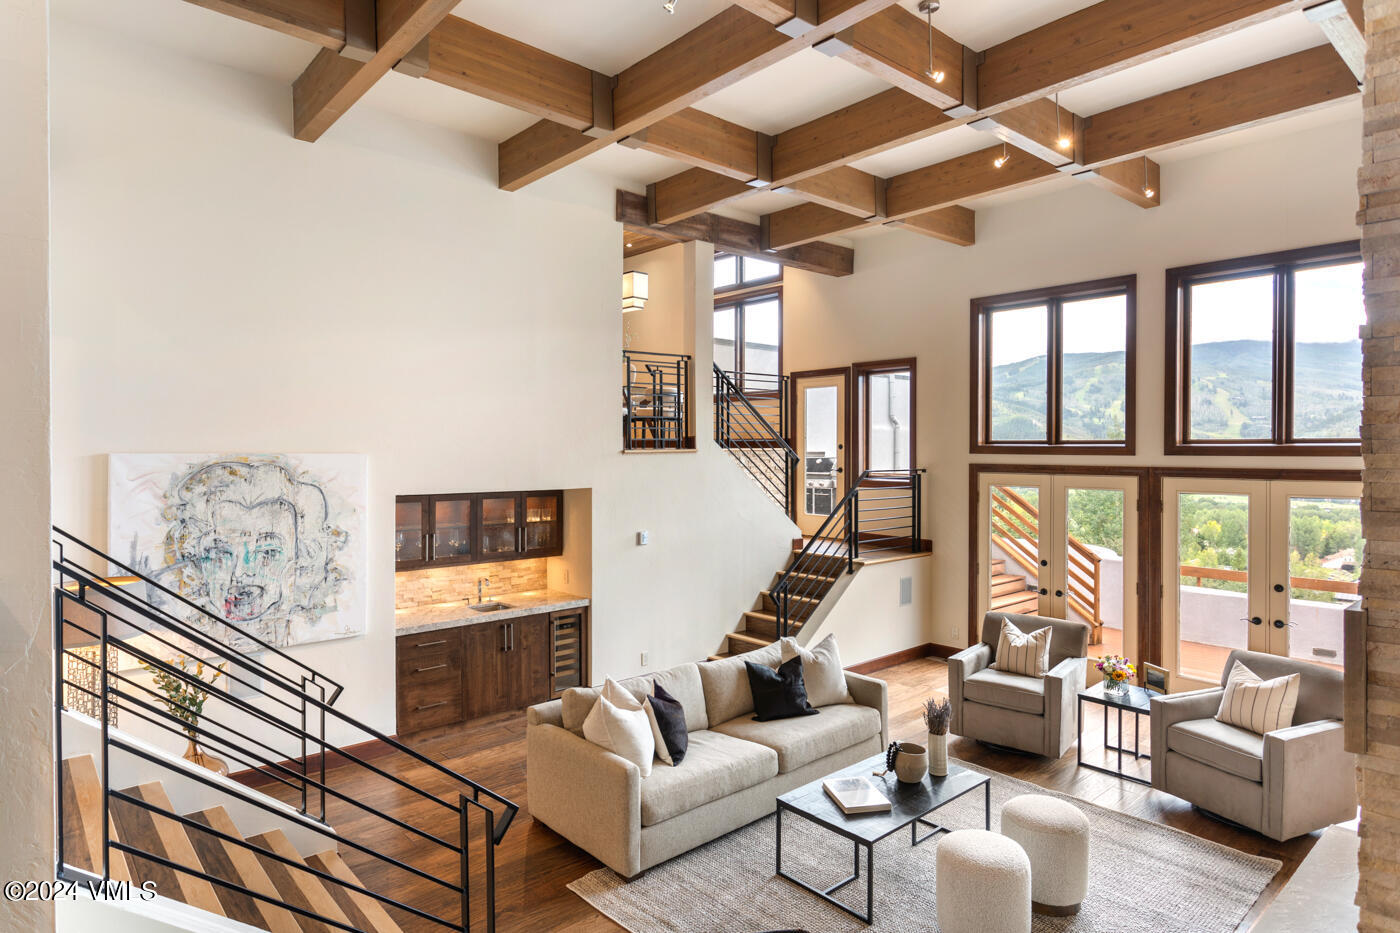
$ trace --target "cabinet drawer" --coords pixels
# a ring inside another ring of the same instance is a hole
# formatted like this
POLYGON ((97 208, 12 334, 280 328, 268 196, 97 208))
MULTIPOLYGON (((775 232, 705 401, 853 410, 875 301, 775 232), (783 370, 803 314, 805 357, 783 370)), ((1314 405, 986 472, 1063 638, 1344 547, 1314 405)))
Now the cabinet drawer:
POLYGON ((405 706, 398 719, 398 731, 407 734, 438 726, 448 725, 459 722, 463 719, 463 708, 460 693, 452 697, 441 697, 435 700, 426 697, 417 703, 408 697, 404 698, 405 706))
POLYGON ((451 667, 461 667, 462 637, 461 629, 455 628, 413 635, 400 636, 396 639, 398 668, 401 677, 404 671, 426 666, 445 664, 451 667))
POLYGON ((411 677, 400 676, 398 686, 398 729, 405 733, 460 721, 463 717, 462 685, 460 667, 430 671, 411 677))

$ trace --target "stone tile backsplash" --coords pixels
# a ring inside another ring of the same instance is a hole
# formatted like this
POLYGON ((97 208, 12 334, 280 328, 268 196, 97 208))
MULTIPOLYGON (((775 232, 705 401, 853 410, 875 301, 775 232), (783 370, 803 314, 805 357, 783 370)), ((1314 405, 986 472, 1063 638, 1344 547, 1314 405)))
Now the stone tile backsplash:
POLYGON ((501 597, 520 592, 546 589, 548 584, 547 561, 543 558, 494 563, 479 563, 399 572, 395 574, 396 609, 414 608, 465 599, 476 599, 478 578, 487 578, 491 581, 482 591, 489 597, 501 597))

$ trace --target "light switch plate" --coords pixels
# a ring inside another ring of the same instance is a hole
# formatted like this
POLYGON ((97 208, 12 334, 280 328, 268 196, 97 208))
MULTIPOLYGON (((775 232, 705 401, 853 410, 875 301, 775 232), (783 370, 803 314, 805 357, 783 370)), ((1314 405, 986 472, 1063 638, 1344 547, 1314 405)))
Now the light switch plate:
POLYGON ((650 538, 649 531, 639 531, 637 534, 637 546, 645 546, 650 544, 650 538))

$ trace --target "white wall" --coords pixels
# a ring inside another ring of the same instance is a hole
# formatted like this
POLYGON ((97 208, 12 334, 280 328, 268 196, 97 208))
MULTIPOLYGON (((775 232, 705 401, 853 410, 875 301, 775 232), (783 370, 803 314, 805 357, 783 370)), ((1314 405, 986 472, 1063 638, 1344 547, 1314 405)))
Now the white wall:
MULTIPOLYGON (((785 557, 792 526, 717 448, 673 455, 620 455, 621 227, 613 220, 613 184, 577 169, 513 195, 496 189, 495 147, 360 105, 314 146, 289 134, 290 93, 284 84, 103 35, 61 18, 54 23, 54 512, 61 523, 101 544, 106 538, 105 454, 115 451, 338 451, 367 453, 370 464, 369 631, 363 638, 303 647, 296 656, 348 685, 342 707, 379 728, 393 728, 392 496, 402 492, 548 488, 591 489, 594 676, 636 674, 644 650, 655 668, 711 654, 785 557), (650 547, 634 545, 640 529, 651 531, 650 547)), ((688 288, 708 301, 708 252, 689 247, 688 288)))
MULTIPOLYGON (((0 795, 0 824, 6 828, 7 841, 0 849, 0 878, 41 881, 53 876, 52 665, 49 576, 49 521, 50 451, 48 241, 49 224, 48 129, 48 0, 0 0, 0 127, 4 127, 0 153, 0 433, 0 550, 0 710, 0 773, 5 774, 5 792, 0 795)), ((54 913, 50 903, 28 902, 0 905, 0 928, 37 931, 54 929, 54 913)))
MULTIPOLYGON (((952 647, 967 644, 968 536, 968 466, 971 461, 1163 464, 1162 390, 1166 268, 1357 238, 1355 177, 1360 163, 1360 108, 1352 102, 1335 111, 1329 123, 1162 166, 1162 207, 1145 211, 1090 185, 1069 182, 1047 194, 978 211, 976 246, 960 248, 904 232, 885 232, 856 240, 856 274, 840 279, 789 271, 784 278, 785 365, 791 372, 908 356, 918 357, 916 462, 927 468, 924 527, 934 540, 933 616, 928 619, 927 640, 952 647), (970 300, 976 297, 1126 274, 1137 273, 1137 455, 1129 458, 970 456, 968 452, 970 300)), ((1360 469, 1360 458, 1172 458, 1173 465, 1360 469)))

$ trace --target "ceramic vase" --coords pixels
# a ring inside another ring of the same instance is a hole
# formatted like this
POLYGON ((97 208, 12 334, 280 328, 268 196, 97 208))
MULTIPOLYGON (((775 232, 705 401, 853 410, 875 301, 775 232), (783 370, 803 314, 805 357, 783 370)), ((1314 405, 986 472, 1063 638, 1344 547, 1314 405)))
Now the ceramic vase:
POLYGON ((928 750, 923 746, 916 743, 900 742, 895 763, 896 776, 899 781, 905 783, 918 783, 922 782, 929 769, 929 757, 928 750))
POLYGON ((943 777, 947 775, 948 769, 947 744, 948 734, 940 734, 928 733, 928 756, 929 760, 928 773, 935 777, 943 777))
POLYGON ((198 746, 194 740, 189 739, 184 759, 221 775, 227 775, 229 770, 227 764, 220 758, 207 754, 198 746))

